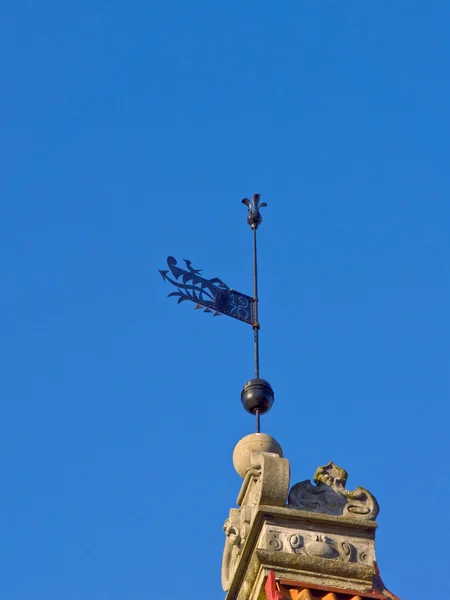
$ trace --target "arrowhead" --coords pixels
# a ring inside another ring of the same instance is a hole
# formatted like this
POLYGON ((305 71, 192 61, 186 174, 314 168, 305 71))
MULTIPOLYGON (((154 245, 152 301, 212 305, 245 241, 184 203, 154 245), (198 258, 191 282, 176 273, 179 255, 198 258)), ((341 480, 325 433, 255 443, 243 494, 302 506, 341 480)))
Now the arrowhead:
POLYGON ((201 304, 197 304, 195 307, 195 309, 199 309, 203 307, 202 306, 201 304))
POLYGON ((223 314, 221 313, 217 311, 216 311, 213 316, 215 317, 220 316, 223 314))
POLYGON ((159 270, 160 273, 164 281, 165 279, 166 281, 166 275, 167 275, 169 271, 167 270, 159 270))
POLYGON ((212 311, 208 308, 206 308, 204 312, 207 313, 211 313, 212 311))

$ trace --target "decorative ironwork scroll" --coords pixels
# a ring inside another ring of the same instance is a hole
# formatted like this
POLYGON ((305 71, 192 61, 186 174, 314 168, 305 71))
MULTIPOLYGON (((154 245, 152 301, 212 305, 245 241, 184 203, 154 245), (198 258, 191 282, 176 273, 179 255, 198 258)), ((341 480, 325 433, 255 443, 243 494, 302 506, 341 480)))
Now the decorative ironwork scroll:
POLYGON ((178 303, 189 300, 195 303, 197 309, 204 308, 206 312, 214 312, 214 317, 223 314, 253 325, 255 317, 254 299, 230 288, 219 278, 206 279, 200 275, 201 271, 193 268, 190 261, 185 259, 186 269, 177 266, 177 261, 174 257, 168 256, 167 261, 168 269, 159 271, 164 281, 168 281, 178 290, 167 295, 171 297, 178 297, 178 303))

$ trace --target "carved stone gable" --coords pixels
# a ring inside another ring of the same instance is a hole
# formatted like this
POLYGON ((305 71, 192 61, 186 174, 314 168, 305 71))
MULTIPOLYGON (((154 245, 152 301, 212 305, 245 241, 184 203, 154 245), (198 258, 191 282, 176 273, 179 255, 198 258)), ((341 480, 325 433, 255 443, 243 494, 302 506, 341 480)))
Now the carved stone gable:
POLYGON ((281 600, 276 593, 283 589, 283 581, 291 588, 281 597, 299 600, 353 600, 368 598, 391 600, 396 598, 384 587, 377 570, 375 548, 376 517, 378 513, 378 504, 371 493, 360 487, 352 491, 346 490, 347 472, 332 462, 316 470, 313 483, 307 480, 294 485, 289 492, 289 462, 278 453, 256 449, 251 446, 277 448, 273 440, 254 433, 250 438, 250 448, 246 437, 238 443, 233 462, 238 472, 244 479, 237 501, 239 508, 232 508, 224 526, 225 540, 222 568, 222 584, 227 594, 225 600, 261 600, 265 598, 264 585, 272 572, 272 597, 281 600))
POLYGON ((347 472, 331 462, 326 465, 317 469, 314 478, 316 485, 311 484, 308 480, 298 483, 292 487, 289 494, 288 501, 290 507, 312 512, 336 516, 344 516, 356 519, 375 520, 379 511, 378 503, 373 495, 366 489, 359 487, 352 491, 346 490, 347 472))

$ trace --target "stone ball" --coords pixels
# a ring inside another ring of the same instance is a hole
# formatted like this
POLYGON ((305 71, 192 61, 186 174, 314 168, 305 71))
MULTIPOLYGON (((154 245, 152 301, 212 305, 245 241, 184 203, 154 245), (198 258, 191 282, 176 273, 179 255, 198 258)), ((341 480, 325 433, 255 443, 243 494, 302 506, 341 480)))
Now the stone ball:
POLYGON ((239 441, 236 446, 233 453, 233 464, 235 469, 240 476, 244 478, 248 469, 251 467, 251 455, 252 451, 260 451, 273 453, 277 454, 281 457, 283 457, 282 448, 276 440, 267 434, 259 433, 254 433, 246 436, 239 441))

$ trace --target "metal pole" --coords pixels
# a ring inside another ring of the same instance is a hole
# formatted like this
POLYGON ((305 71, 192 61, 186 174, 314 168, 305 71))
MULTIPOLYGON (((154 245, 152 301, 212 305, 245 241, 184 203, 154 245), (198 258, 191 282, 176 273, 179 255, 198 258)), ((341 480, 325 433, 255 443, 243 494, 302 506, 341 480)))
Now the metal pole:
MULTIPOLYGON (((242 203, 246 205, 248 209, 248 214, 247 221, 253 231, 253 280, 254 286, 253 309, 254 354, 255 379, 259 379, 259 329, 260 329, 258 313, 258 276, 257 253, 257 229, 262 221, 262 218, 259 209, 266 206, 266 203, 259 204, 260 194, 254 194, 252 202, 247 198, 243 198, 242 203)), ((255 409, 256 423, 256 432, 260 434, 260 408, 255 409)))
POLYGON ((259 328, 260 328, 258 316, 258 278, 257 255, 257 232, 255 227, 253 230, 253 263, 254 285, 254 321, 253 325, 254 335, 254 351, 255 373, 255 378, 259 378, 259 328))
MULTIPOLYGON (((254 286, 254 321, 253 325, 254 337, 254 350, 255 372, 255 378, 259 378, 259 328, 260 328, 258 316, 258 279, 257 256, 257 232, 256 227, 253 230, 253 264, 254 286)), ((258 409, 255 411, 256 421, 256 433, 260 433, 260 413, 258 409)))

